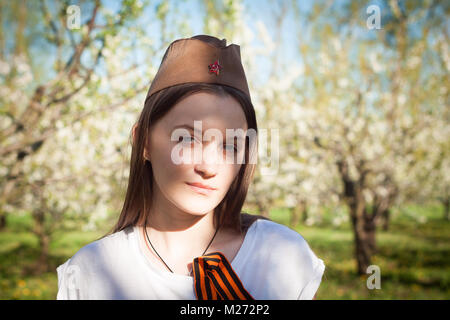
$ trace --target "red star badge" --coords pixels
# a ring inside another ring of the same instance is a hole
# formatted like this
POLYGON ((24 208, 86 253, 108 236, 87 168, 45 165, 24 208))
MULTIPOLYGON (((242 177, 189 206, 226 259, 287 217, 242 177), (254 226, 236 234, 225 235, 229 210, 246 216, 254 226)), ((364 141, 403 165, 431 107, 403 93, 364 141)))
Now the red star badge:
POLYGON ((218 74, 219 76, 219 72, 222 68, 223 67, 219 65, 218 60, 217 59, 213 64, 211 64, 208 66, 210 74, 211 73, 215 73, 217 77, 218 74))

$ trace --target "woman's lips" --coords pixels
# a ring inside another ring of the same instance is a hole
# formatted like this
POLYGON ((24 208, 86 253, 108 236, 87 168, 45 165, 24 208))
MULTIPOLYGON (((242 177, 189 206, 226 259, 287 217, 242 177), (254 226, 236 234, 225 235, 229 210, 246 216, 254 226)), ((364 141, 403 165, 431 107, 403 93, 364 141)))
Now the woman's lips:
POLYGON ((206 195, 209 195, 215 191, 216 190, 200 187, 187 183, 186 183, 192 190, 198 193, 206 195))

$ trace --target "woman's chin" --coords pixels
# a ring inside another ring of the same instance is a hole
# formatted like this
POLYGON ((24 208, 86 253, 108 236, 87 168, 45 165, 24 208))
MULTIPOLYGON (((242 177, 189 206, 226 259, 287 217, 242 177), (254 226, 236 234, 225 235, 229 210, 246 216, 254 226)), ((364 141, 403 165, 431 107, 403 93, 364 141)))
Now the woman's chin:
POLYGON ((203 206, 200 202, 202 201, 199 201, 195 204, 192 203, 192 201, 197 201, 193 198, 190 203, 185 203, 178 205, 178 207, 188 214, 199 216, 203 216, 207 214, 213 210, 218 205, 212 205, 209 203, 205 203, 203 206))

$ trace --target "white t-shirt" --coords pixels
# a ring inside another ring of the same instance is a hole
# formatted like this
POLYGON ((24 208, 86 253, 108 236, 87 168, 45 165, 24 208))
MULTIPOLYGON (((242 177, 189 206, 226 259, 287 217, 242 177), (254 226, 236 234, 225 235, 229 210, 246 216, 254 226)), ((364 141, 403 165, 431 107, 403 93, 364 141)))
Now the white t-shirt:
MULTIPOLYGON (((196 300, 193 277, 174 273, 157 268, 144 253, 141 237, 137 227, 130 227, 90 243, 83 247, 72 257, 63 264, 57 267, 58 281, 57 299, 127 299, 196 300)), ((251 225, 239 250, 231 264, 247 291, 257 300, 265 299, 274 300, 312 299, 319 287, 325 268, 324 262, 315 255, 304 238, 300 234, 286 226, 269 220, 258 219, 251 225)))

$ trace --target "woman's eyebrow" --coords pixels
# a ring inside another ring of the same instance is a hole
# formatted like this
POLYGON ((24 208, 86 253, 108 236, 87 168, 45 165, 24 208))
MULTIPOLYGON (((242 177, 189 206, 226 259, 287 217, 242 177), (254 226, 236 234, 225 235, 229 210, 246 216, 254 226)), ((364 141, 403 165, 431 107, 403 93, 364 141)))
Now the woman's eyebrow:
MULTIPOLYGON (((188 124, 180 124, 182 125, 178 125, 174 126, 172 130, 174 130, 178 128, 184 128, 191 129, 189 130, 195 131, 194 127, 188 124)), ((239 135, 238 135, 234 137, 238 140, 244 140, 242 139, 244 138, 239 135)), ((200 135, 202 133, 200 130, 196 130, 196 133, 197 131, 200 135)), ((233 129, 231 130, 235 130, 237 129, 233 129)))
MULTIPOLYGON (((182 125, 178 125, 174 126, 172 130, 174 130, 178 128, 185 128, 189 129, 193 131, 195 131, 194 127, 190 126, 192 125, 184 124, 180 124, 182 125)), ((199 130, 195 130, 198 132, 201 134, 201 131, 199 130)))

